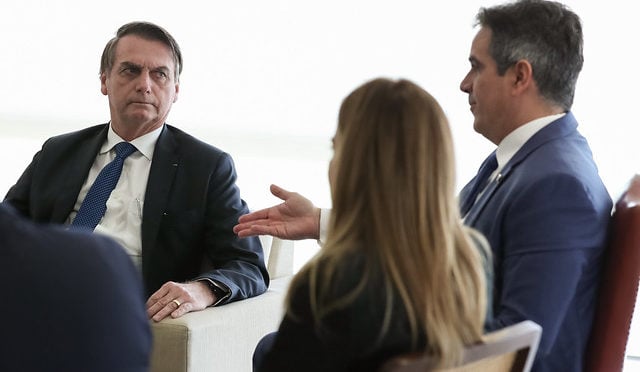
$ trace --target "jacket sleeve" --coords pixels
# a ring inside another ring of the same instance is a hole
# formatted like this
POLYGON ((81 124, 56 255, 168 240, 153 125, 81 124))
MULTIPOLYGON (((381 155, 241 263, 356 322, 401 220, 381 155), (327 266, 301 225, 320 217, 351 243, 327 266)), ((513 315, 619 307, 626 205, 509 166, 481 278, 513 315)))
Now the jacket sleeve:
POLYGON ((212 265, 211 269, 203 273, 199 278, 207 278, 228 288, 231 294, 222 302, 230 302, 258 295, 266 291, 269 281, 269 277, 265 266, 263 249, 258 237, 239 238, 232 230, 240 216, 249 212, 247 205, 241 198, 239 189, 236 184, 237 177, 232 159, 228 154, 224 153, 219 159, 213 173, 210 178, 205 212, 204 241, 205 256, 212 265))

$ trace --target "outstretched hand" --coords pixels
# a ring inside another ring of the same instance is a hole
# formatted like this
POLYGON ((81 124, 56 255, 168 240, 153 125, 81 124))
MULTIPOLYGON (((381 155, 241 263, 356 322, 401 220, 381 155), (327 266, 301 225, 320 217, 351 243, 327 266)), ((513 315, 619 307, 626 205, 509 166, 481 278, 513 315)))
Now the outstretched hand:
POLYGON ((297 193, 288 191, 276 185, 271 185, 270 190, 273 195, 284 201, 283 203, 247 214, 240 217, 238 223, 232 230, 240 237, 245 237, 257 235, 269 235, 283 239, 293 240, 310 239, 318 239, 319 235, 319 230, 320 208, 314 206, 310 200, 297 193))

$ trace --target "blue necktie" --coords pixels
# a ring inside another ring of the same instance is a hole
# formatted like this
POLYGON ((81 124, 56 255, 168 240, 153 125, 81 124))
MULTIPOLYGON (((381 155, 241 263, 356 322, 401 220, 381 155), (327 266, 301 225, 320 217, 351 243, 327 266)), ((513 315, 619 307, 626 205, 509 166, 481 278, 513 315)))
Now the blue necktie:
POLYGON ((465 189, 461 194, 461 208, 460 206, 461 215, 465 216, 469 211, 475 202, 479 194, 486 186, 492 173, 494 172, 498 165, 495 153, 494 151, 482 164, 473 183, 470 187, 469 192, 465 189))
POLYGON ((127 157, 137 150, 136 147, 126 142, 121 142, 115 145, 116 156, 115 159, 105 166, 101 171, 92 185, 79 209, 77 214, 71 225, 71 229, 81 229, 94 230, 102 218, 106 211, 106 203, 112 191, 115 187, 120 177, 124 161, 127 157))

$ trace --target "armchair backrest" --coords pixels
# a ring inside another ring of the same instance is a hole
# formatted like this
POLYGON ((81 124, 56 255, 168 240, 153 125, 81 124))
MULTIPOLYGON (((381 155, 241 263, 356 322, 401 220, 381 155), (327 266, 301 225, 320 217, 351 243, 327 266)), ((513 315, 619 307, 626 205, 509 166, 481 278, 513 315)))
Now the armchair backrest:
POLYGON ((604 254, 604 263, 601 282, 599 290, 597 308, 586 354, 585 366, 588 372, 601 372, 622 371, 626 346, 637 294, 640 271, 640 175, 635 175, 626 190, 616 203, 609 228, 609 241, 604 254))
POLYGON ((433 359, 427 354, 421 353, 404 354, 394 357, 382 366, 379 372, 475 372, 528 372, 533 362, 542 332, 542 328, 534 322, 527 320, 487 334, 482 343, 469 346, 464 351, 462 363, 455 367, 444 369, 433 369, 433 359))

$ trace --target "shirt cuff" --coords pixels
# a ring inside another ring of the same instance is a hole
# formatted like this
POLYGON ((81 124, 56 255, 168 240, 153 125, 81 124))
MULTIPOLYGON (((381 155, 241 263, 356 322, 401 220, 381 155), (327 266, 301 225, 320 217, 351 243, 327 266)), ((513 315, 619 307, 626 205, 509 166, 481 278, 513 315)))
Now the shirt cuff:
POLYGON ((319 233, 318 244, 322 246, 326 241, 327 235, 327 231, 329 227, 331 213, 331 209, 324 208, 320 210, 319 233))

